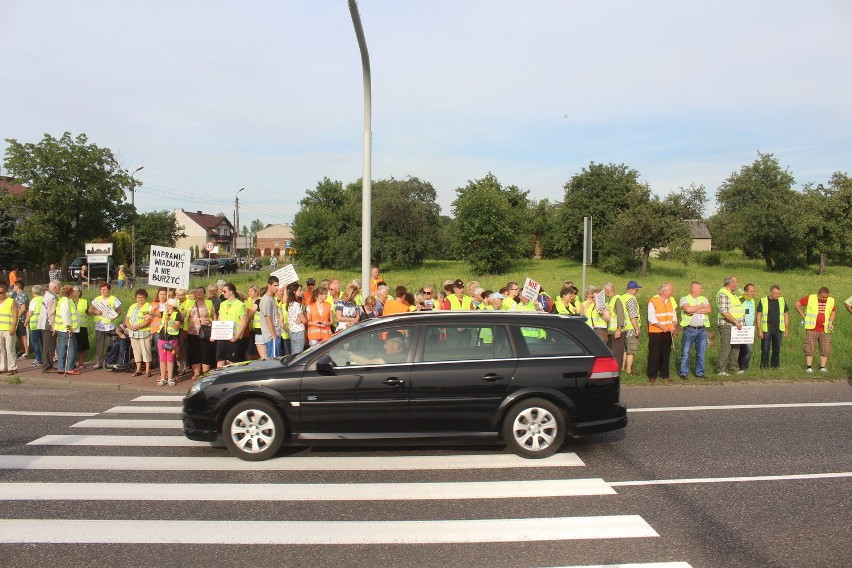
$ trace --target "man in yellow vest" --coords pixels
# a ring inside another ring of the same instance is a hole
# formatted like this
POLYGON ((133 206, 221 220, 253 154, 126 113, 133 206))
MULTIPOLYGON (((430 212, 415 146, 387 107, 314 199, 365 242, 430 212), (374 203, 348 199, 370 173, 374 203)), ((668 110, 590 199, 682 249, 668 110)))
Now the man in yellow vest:
POLYGON ((604 291, 607 298, 610 315, 610 319, 607 329, 607 345, 610 349, 617 362, 623 362, 625 350, 625 337, 628 326, 632 328, 627 314, 626 307, 621 296, 617 294, 614 286, 612 282, 607 282, 604 286, 604 291))
POLYGON ((17 371, 16 330, 18 318, 18 312, 15 300, 8 296, 8 288, 4 285, 0 283, 0 372, 4 372, 10 375, 15 375, 17 371))
POLYGON ((804 348, 807 374, 813 372, 812 366, 815 347, 818 343, 820 354, 820 372, 828 372, 827 365, 828 358, 831 353, 831 335, 834 330, 834 321, 836 317, 836 307, 835 299, 829 296, 829 288, 821 287, 816 294, 803 297, 796 303, 795 308, 803 319, 806 333, 804 348))
POLYGON ((625 337, 625 351, 622 370, 630 376, 633 371, 633 364, 635 356, 638 351, 641 333, 641 317, 638 301, 636 297, 641 286, 637 281, 632 280, 627 283, 626 293, 621 296, 627 312, 629 327, 626 326, 627 331, 625 337))
POLYGON ((664 283, 661 287, 658 294, 650 299, 648 305, 648 313, 649 335, 647 376, 650 382, 655 382, 658 375, 664 380, 669 378, 670 372, 670 358, 673 340, 677 333, 676 305, 672 296, 674 292, 674 287, 672 283, 664 283))
POLYGON ((456 311, 465 310, 470 310, 475 309, 472 298, 465 293, 465 287, 463 282, 461 279, 457 279, 452 283, 453 293, 447 296, 450 304, 450 310, 456 311))
POLYGON ((771 368, 776 370, 779 366, 782 337, 788 337, 789 331, 789 308, 781 294, 781 287, 777 285, 771 285, 769 295, 761 298, 756 307, 756 326, 761 343, 761 369, 771 368))
POLYGON ((712 310, 708 299, 702 295, 703 287, 700 282, 695 281, 690 284, 690 294, 680 299, 681 315, 680 325, 683 333, 679 371, 680 379, 686 379, 688 374, 688 359, 693 346, 695 347, 695 375, 699 378, 705 378, 705 365, 707 341, 707 332, 710 326, 709 318, 712 310))
POLYGON ((716 369, 718 375, 727 376, 729 370, 734 373, 741 373, 738 364, 739 346, 731 343, 732 328, 742 329, 745 312, 744 308, 739 297, 732 292, 738 287, 738 279, 733 276, 727 276, 723 282, 723 286, 717 294, 716 298, 718 309, 718 317, 717 322, 719 333, 719 358, 716 369))

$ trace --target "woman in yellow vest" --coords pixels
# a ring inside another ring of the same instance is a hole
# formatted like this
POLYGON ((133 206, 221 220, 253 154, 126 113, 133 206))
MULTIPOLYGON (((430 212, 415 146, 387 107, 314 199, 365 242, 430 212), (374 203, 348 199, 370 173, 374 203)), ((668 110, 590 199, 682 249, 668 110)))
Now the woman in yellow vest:
POLYGON ((153 330, 157 335, 160 377, 156 384, 158 386, 166 385, 175 386, 176 382, 174 377, 175 357, 179 333, 183 322, 179 309, 179 304, 177 298, 169 298, 166 303, 166 311, 161 314, 161 320, 158 329, 153 330))
POLYGON ((25 321, 30 337, 30 346, 34 354, 35 360, 31 366, 41 366, 41 332, 38 328, 38 320, 41 312, 43 301, 43 288, 39 285, 32 286, 32 296, 25 321))
POLYGON ((5 372, 9 375, 17 374, 16 330, 18 319, 18 312, 15 300, 8 295, 8 289, 4 284, 0 284, 0 371, 5 372))
POLYGON ((80 330, 77 310, 75 302, 71 298, 73 287, 65 284, 60 291, 60 297, 57 303, 54 324, 54 328, 57 338, 57 372, 61 370, 67 375, 80 375, 79 371, 74 368, 76 357, 76 337, 80 330))
POLYGON ((221 368, 230 363, 240 362, 240 342, 248 324, 247 314, 245 304, 238 298, 236 288, 232 283, 226 283, 223 288, 224 301, 220 302, 218 317, 218 321, 224 321, 231 322, 232 336, 230 340, 216 340, 216 354, 217 368, 221 368))
POLYGON ((148 293, 146 289, 140 288, 135 292, 136 303, 129 308, 125 320, 125 327, 128 331, 135 364, 135 370, 133 377, 141 375, 141 364, 145 363, 146 378, 151 376, 151 368, 152 354, 150 337, 151 333, 150 328, 152 320, 152 308, 148 301, 148 293))
POLYGON ((595 286, 591 285, 586 288, 585 294, 586 300, 583 306, 584 313, 587 318, 587 323, 601 339, 605 344, 607 340, 607 331, 608 323, 610 319, 610 315, 608 310, 604 308, 603 313, 599 313, 596 306, 596 296, 601 290, 595 286))
POLYGON ((90 349, 89 332, 89 326, 90 318, 88 314, 88 301, 81 297, 81 286, 75 285, 72 289, 71 299, 75 304, 77 309, 79 322, 79 332, 76 337, 77 343, 76 347, 77 355, 77 363, 76 367, 81 368, 85 367, 85 359, 87 351, 90 349))
POLYGON ((215 349, 215 344, 210 341, 211 325, 215 315, 212 301, 205 297, 206 289, 201 286, 192 291, 192 299, 185 312, 187 323, 186 327, 187 335, 187 363, 193 370, 192 381, 196 380, 202 372, 210 371, 210 362, 214 355, 210 353, 215 349))
POLYGON ((565 315, 581 315, 581 308, 582 304, 578 301, 577 297, 578 289, 572 285, 565 285, 560 291, 560 295, 554 304, 555 304, 556 312, 565 315))

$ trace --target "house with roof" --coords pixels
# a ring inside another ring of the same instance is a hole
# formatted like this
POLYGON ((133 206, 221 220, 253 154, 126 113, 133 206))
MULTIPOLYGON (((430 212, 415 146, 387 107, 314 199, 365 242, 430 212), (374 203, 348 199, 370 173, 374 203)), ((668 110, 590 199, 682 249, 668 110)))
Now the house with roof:
POLYGON ((294 237, 291 227, 283 224, 271 224, 256 232, 256 254, 261 257, 266 256, 273 256, 278 257, 287 254, 287 251, 293 248, 292 244, 294 237))
POLYGON ((184 227, 185 237, 176 241, 175 248, 188 249, 193 249, 197 246, 203 257, 206 246, 209 242, 218 247, 218 255, 223 256, 232 256, 234 244, 234 228, 232 223, 225 214, 206 214, 201 211, 191 212, 179 208, 174 211, 177 224, 184 227))
POLYGON ((691 251, 712 251, 712 237, 708 227, 702 220, 688 220, 687 222, 692 242, 691 251))

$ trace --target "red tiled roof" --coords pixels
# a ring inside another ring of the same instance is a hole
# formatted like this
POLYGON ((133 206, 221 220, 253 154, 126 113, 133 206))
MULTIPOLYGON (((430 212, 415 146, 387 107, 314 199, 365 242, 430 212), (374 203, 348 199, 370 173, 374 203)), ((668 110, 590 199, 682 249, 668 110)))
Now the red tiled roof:
POLYGON ((7 176, 0 176, 0 190, 4 190, 11 194, 16 194, 24 192, 28 189, 26 186, 19 184, 13 184, 14 178, 7 176))

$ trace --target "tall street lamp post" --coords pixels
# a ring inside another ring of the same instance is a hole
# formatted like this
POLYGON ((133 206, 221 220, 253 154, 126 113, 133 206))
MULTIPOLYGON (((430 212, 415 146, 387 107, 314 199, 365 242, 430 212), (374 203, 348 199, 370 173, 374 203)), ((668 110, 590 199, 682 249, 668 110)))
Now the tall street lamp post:
POLYGON ((142 170, 145 166, 139 166, 131 175, 131 197, 133 213, 133 219, 131 227, 131 261, 132 265, 131 272, 131 276, 135 281, 136 273, 136 254, 135 231, 136 214, 135 201, 135 187, 136 183, 134 178, 135 174, 142 170))
POLYGON ((238 190, 235 197, 235 210, 234 221, 235 225, 234 230, 234 244, 233 248, 234 258, 237 259, 237 241, 239 233, 239 195, 245 188, 243 187, 238 190))

